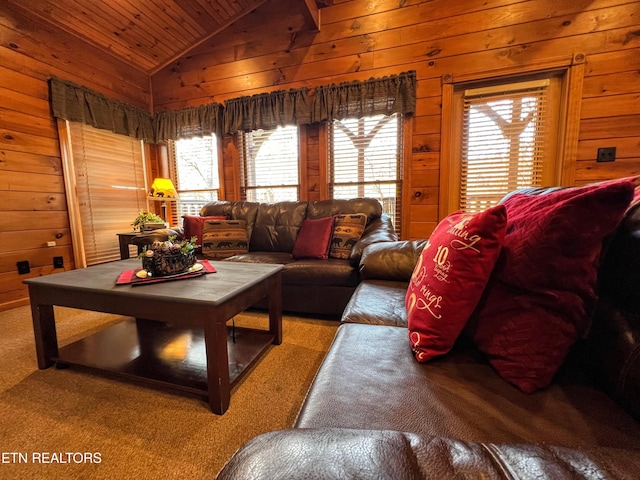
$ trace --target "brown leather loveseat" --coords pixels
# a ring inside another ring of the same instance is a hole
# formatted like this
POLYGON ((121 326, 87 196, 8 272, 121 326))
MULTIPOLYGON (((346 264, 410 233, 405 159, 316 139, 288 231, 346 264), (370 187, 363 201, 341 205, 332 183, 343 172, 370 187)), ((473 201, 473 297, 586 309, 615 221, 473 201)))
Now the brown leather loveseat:
POLYGON ((575 346, 549 387, 528 395, 502 380, 470 340, 462 335, 449 354, 422 364, 415 361, 409 345, 404 299, 413 269, 426 241, 400 241, 371 245, 364 250, 360 265, 361 281, 344 312, 343 321, 305 399, 294 428, 259 435, 239 450, 220 473, 218 479, 341 478, 515 479, 640 478, 640 205, 630 208, 604 251, 599 272, 599 297, 589 334, 575 346))
MULTIPOLYGON (((272 263, 283 264, 282 285, 283 310, 290 312, 340 316, 360 280, 358 266, 362 252, 368 244, 385 241, 393 241, 397 239, 389 216, 382 213, 382 206, 378 200, 371 198, 356 198, 306 202, 288 202, 262 203, 243 201, 214 201, 204 206, 199 213, 204 217, 225 217, 230 220, 239 220, 245 222, 249 240, 248 252, 235 255, 224 260, 254 263, 272 263), (321 259, 309 258, 296 259, 292 255, 297 238, 304 220, 331 217, 340 214, 363 214, 367 217, 365 229, 358 241, 352 247, 348 259, 336 258, 321 259)), ((133 243, 144 245, 156 240, 164 240, 172 233, 180 239, 184 233, 182 226, 173 229, 156 231, 139 236, 133 243)))

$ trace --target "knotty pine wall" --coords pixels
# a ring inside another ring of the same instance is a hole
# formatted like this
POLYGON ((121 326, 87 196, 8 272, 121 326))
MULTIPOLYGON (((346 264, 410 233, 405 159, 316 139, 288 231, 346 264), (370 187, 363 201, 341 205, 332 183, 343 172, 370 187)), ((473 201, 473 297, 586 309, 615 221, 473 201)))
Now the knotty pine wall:
POLYGON ((9 9, 0 1, 0 268, 0 310, 26 304, 28 299, 26 286, 21 283, 24 279, 54 272, 53 257, 62 255, 66 270, 74 267, 57 128, 50 112, 47 79, 53 75, 81 84, 114 98, 146 108, 149 106, 149 76, 135 69, 61 31, 23 15, 14 8, 9 9), (32 273, 21 275, 17 274, 16 261, 29 260, 32 273), (56 247, 47 247, 48 241, 56 241, 56 247))
MULTIPOLYGON (((640 2, 619 0, 468 0, 457 2, 449 0, 358 0, 335 2, 333 6, 321 9, 321 31, 305 33, 303 11, 288 0, 271 0, 220 35, 152 76, 154 108, 159 110, 193 106, 261 92, 377 77, 409 70, 417 70, 419 98, 413 124, 407 183, 411 199, 404 212, 408 217, 408 238, 423 238, 429 235, 438 221, 441 121, 441 80, 443 75, 461 76, 479 72, 542 62, 579 53, 586 55, 575 179, 576 184, 640 173, 640 2), (595 163, 597 148, 617 146, 617 160, 613 163, 595 163)), ((322 197, 320 159, 326 158, 326 143, 309 128, 312 141, 305 152, 307 169, 305 197, 313 200, 322 197)), ((232 172, 233 158, 225 156, 225 172, 232 172)))

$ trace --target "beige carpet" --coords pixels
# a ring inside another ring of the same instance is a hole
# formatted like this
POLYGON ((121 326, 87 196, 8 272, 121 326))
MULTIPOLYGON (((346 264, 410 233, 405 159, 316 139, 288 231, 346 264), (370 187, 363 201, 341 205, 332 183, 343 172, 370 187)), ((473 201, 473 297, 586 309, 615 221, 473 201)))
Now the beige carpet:
MULTIPOLYGON (((37 369, 29 307, 0 312, 0 479, 190 479, 213 478, 237 448, 260 433, 292 426, 307 390, 334 336, 338 322, 286 316, 283 321, 283 345, 272 347, 249 374, 233 390, 229 409, 222 417, 213 414, 204 400, 135 385, 75 370, 37 369)), ((64 345, 117 321, 122 317, 55 307, 59 344, 64 345)), ((266 325, 266 315, 250 312, 236 318, 236 325, 266 325)))

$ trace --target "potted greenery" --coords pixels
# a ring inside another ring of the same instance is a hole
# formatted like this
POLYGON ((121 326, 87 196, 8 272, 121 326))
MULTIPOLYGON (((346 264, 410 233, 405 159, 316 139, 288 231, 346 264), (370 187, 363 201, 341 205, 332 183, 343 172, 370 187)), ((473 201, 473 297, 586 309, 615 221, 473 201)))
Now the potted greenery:
POLYGON ((164 220, 159 216, 153 213, 146 211, 140 211, 138 215, 134 220, 132 224, 135 230, 143 231, 148 230, 152 230, 158 228, 164 228, 165 224, 164 220))

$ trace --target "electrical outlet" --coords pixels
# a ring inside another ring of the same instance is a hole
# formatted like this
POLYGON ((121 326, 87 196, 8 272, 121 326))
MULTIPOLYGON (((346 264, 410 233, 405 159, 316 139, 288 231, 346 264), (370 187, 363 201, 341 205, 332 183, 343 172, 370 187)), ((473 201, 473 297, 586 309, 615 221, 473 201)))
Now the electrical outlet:
POLYGON ((19 275, 20 274, 26 274, 30 273, 30 266, 29 261, 25 260, 26 261, 21 261, 17 262, 17 267, 19 275))
POLYGON ((598 148, 597 162, 611 162, 615 161, 616 153, 616 147, 610 147, 606 148, 598 148))
POLYGON ((57 257, 53 257, 53 264, 54 268, 64 268, 64 260, 62 256, 55 256, 57 257))

